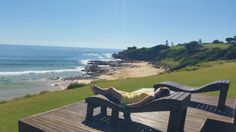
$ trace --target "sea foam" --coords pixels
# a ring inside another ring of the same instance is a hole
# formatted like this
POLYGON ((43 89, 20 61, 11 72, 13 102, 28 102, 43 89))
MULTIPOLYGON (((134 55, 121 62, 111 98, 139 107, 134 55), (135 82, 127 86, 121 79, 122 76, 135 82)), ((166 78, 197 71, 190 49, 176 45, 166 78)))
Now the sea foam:
POLYGON ((11 72, 0 72, 0 76, 12 76, 17 75, 32 74, 42 74, 51 73, 55 73, 70 72, 80 72, 85 68, 83 67, 77 67, 73 69, 65 69, 53 70, 49 70, 35 71, 32 70, 28 71, 11 72))

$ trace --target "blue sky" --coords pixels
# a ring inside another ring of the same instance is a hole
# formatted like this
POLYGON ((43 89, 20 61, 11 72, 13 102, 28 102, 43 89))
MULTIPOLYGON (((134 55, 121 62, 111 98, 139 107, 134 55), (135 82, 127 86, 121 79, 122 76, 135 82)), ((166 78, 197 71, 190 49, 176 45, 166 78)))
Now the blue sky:
POLYGON ((236 0, 0 0, 0 44, 13 44, 36 45, 64 46, 81 47, 114 48, 124 48, 135 45, 139 47, 148 47, 163 43, 167 40, 172 41, 176 44, 201 39, 205 42, 217 39, 224 40, 225 37, 236 36, 236 7, 236 0))

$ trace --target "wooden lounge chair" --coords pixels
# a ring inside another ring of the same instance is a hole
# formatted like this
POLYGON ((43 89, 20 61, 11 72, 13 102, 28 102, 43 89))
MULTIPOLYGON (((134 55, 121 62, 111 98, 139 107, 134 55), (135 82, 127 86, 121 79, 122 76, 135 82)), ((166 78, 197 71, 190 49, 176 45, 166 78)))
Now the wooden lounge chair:
POLYGON ((112 123, 116 123, 118 120, 119 116, 119 112, 123 112, 125 121, 131 121, 130 115, 131 113, 144 112, 165 111, 170 111, 169 121, 167 130, 170 132, 181 131, 183 131, 184 127, 187 108, 188 104, 190 101, 191 94, 190 93, 180 92, 174 92, 168 96, 156 99, 139 107, 125 107, 112 101, 108 99, 103 96, 95 96, 86 98, 85 101, 87 103, 87 107, 86 122, 88 122, 93 119, 93 114, 94 108, 100 107, 101 109, 101 114, 106 116, 107 112, 107 108, 111 108, 112 109, 111 120, 112 123))
POLYGON ((223 109, 225 106, 226 99, 228 90, 230 83, 230 81, 228 80, 219 80, 212 82, 208 84, 204 85, 200 87, 191 87, 174 82, 169 81, 165 82, 162 82, 154 85, 153 87, 156 89, 160 87, 168 87, 170 90, 175 91, 185 92, 194 93, 198 93, 214 91, 220 91, 218 102, 218 107, 219 109, 223 109))

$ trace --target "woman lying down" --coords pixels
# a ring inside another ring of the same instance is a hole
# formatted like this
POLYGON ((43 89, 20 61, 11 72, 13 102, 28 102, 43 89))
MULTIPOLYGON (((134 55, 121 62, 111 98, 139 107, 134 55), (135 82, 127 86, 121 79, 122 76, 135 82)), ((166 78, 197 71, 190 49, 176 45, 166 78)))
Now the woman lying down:
POLYGON ((118 90, 112 87, 110 88, 101 88, 95 85, 92 85, 91 88, 93 92, 95 95, 99 94, 104 96, 107 97, 114 97, 118 102, 119 103, 124 106, 132 107, 136 107, 140 106, 157 98, 161 98, 162 97, 167 96, 170 94, 170 90, 169 89, 165 87, 161 87, 157 89, 154 92, 154 88, 144 88, 131 92, 126 92, 118 90))

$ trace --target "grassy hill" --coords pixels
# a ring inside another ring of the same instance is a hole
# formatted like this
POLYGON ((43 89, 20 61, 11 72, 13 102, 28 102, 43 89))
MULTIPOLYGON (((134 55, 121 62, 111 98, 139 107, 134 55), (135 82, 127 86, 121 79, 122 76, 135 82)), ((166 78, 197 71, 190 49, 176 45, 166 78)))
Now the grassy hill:
MULTIPOLYGON (((153 84, 163 81, 174 81, 188 85, 195 86, 199 86, 212 81, 219 79, 227 79, 231 80, 231 86, 229 90, 228 97, 236 98, 236 77, 235 79, 236 71, 236 62, 223 62, 219 63, 214 63, 214 65, 209 65, 198 70, 192 71, 178 71, 154 76, 138 78, 134 78, 122 80, 106 81, 99 81, 95 83, 102 87, 106 87, 113 86, 121 90, 128 91, 132 91, 139 88, 146 87, 152 87, 153 84)), ((83 99, 87 97, 92 95, 89 87, 87 86, 81 88, 70 90, 61 91, 49 93, 45 93, 40 95, 34 96, 28 96, 28 97, 0 104, 0 132, 8 132, 17 131, 18 127, 17 121, 21 118, 46 111, 72 103, 83 99)), ((215 95, 219 94, 215 92, 206 94, 215 95)))
POLYGON ((226 50, 231 46, 228 44, 222 44, 206 43, 208 44, 204 44, 201 46, 203 47, 198 50, 189 54, 187 52, 186 54, 186 49, 185 45, 178 45, 170 47, 171 48, 167 51, 169 55, 167 55, 158 59, 157 62, 158 65, 162 66, 162 65, 166 66, 172 70, 180 70, 181 68, 185 68, 191 66, 195 66, 199 64, 200 63, 208 62, 209 61, 226 59, 228 58, 224 58, 224 55, 230 50, 226 50))
POLYGON ((156 65, 161 67, 165 67, 172 71, 179 70, 188 66, 192 66, 196 65, 200 63, 218 60, 229 60, 236 59, 236 45, 234 44, 212 44, 214 43, 200 44, 195 41, 193 41, 188 43, 169 47, 170 46, 162 45, 158 45, 151 47, 147 48, 143 47, 144 48, 128 47, 127 49, 113 55, 116 58, 127 60, 140 60, 149 61, 156 64, 156 65))

